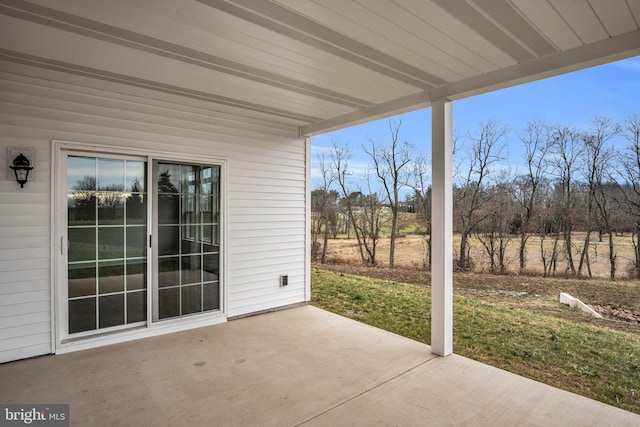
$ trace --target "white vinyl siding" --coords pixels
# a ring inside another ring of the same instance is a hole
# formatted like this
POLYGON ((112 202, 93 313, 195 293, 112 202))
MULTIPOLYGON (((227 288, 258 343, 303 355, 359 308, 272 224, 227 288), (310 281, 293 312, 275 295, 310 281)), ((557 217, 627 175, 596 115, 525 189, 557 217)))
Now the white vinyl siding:
POLYGON ((269 123, 266 116, 250 118, 240 116, 230 107, 207 107, 192 101, 178 103, 164 95, 155 99, 124 95, 115 90, 108 91, 14 74, 15 65, 0 62, 0 177, 0 288, 0 362, 49 353, 52 349, 51 325, 52 245, 51 169, 52 139, 114 147, 124 147, 165 153, 179 153, 194 156, 208 156, 227 160, 227 190, 225 227, 227 277, 223 278, 227 299, 227 316, 235 316, 305 301, 306 255, 305 221, 307 177, 305 140, 298 137, 297 127, 269 123), (26 147, 35 153, 35 180, 30 180, 22 190, 14 180, 7 180, 7 147, 26 147), (279 287, 280 274, 289 274, 289 286, 279 287))
MULTIPOLYGON (((51 352, 51 315, 50 212, 49 205, 50 199, 49 168, 50 150, 48 144, 40 144, 35 154, 35 159, 29 159, 36 168, 36 181, 29 181, 22 190, 14 179, 9 179, 8 156, 7 147, 37 147, 37 141, 24 137, 18 137, 15 127, 6 125, 3 119, 0 134, 0 211, 0 362, 23 358, 51 352)), ((4 111, 3 95, 0 93, 0 103, 4 111)))

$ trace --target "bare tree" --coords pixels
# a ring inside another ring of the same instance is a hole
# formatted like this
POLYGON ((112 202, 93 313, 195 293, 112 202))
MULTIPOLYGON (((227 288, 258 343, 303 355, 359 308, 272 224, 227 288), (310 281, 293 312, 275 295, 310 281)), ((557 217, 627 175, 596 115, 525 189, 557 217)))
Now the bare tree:
POLYGON ((551 170, 557 179, 559 190, 559 231, 562 230, 565 246, 565 255, 567 262, 567 271, 572 275, 577 274, 573 258, 572 235, 575 223, 575 205, 574 196, 576 188, 576 174, 580 167, 579 161, 584 148, 580 133, 574 129, 557 125, 552 130, 549 152, 552 166, 551 170))
POLYGON ((424 268, 430 270, 431 268, 431 211, 431 175, 430 162, 425 155, 420 153, 416 157, 413 162, 413 171, 411 175, 412 182, 410 185, 413 190, 413 195, 412 199, 415 206, 416 216, 417 221, 424 229, 422 230, 426 248, 424 260, 424 268))
POLYGON ((634 220, 634 225, 632 235, 632 242, 635 256, 634 269, 636 277, 640 279, 640 115, 634 114, 627 118, 622 127, 622 134, 629 144, 619 158, 621 181, 620 186, 624 201, 624 205, 628 213, 634 220))
MULTIPOLYGON (((316 237, 312 242, 317 243, 317 235, 322 234, 323 238, 321 256, 321 263, 325 264, 327 259, 328 243, 331 231, 331 225, 335 223, 337 214, 336 209, 337 198, 338 196, 337 192, 331 190, 331 186, 335 180, 335 172, 332 168, 332 163, 327 161, 326 156, 324 152, 318 152, 317 157, 321 178, 322 179, 319 187, 316 192, 315 203, 316 212, 319 214, 317 218, 316 237)), ((315 200, 312 193, 312 201, 315 200)))
POLYGON ((383 189, 392 214, 390 243, 389 266, 394 268, 395 260, 395 248, 398 229, 398 219, 400 203, 399 191, 401 186, 407 182, 409 167, 413 152, 412 146, 406 141, 400 142, 399 135, 402 121, 389 120, 389 126, 391 141, 389 144, 381 146, 371 138, 368 138, 369 146, 362 145, 364 152, 368 154, 372 162, 373 169, 383 189))
POLYGON ((506 173, 501 180, 497 183, 488 188, 485 196, 487 200, 484 204, 482 210, 484 211, 483 218, 474 231, 477 238, 482 245, 490 263, 490 272, 503 274, 507 271, 506 262, 506 257, 508 244, 512 239, 512 230, 514 213, 515 211, 514 200, 511 196, 512 193, 506 173))
POLYGON ((537 221, 537 227, 539 235, 540 247, 540 256, 543 267, 543 272, 544 278, 555 272, 558 260, 558 247, 561 233, 560 222, 557 208, 558 204, 556 200, 558 191, 554 188, 545 180, 539 188, 538 192, 540 201, 538 208, 537 221), (547 235, 553 233, 553 238, 550 249, 547 243, 547 235))
POLYGON ((526 248, 527 242, 532 232, 532 221, 540 204, 539 190, 547 171, 547 152, 549 148, 549 135, 548 126, 541 120, 528 121, 524 136, 520 137, 525 150, 525 162, 526 172, 515 179, 514 184, 514 196, 520 207, 520 211, 518 215, 519 221, 517 229, 520 235, 518 255, 519 261, 519 269, 522 274, 526 267, 526 248))
POLYGON ((588 194, 586 214, 586 235, 578 271, 580 275, 584 258, 588 269, 589 277, 592 277, 588 252, 592 223, 594 219, 603 225, 608 236, 609 250, 610 278, 615 280, 615 263, 616 255, 614 249, 611 221, 611 196, 605 189, 605 178, 609 175, 609 171, 614 152, 608 142, 620 132, 620 127, 609 118, 597 116, 592 119, 593 128, 590 132, 583 134, 584 144, 584 169, 585 177, 588 187, 588 194))
POLYGON ((322 194, 323 190, 319 189, 311 191, 311 217, 312 221, 311 230, 311 257, 313 261, 317 261, 321 251, 321 245, 319 242, 322 232, 323 223, 322 216, 322 194))
MULTIPOLYGON (((351 174, 348 168, 348 163, 352 156, 352 151, 347 147, 342 145, 333 139, 330 155, 334 176, 345 206, 351 227, 356 237, 360 259, 363 265, 375 265, 377 244, 380 237, 382 207, 376 194, 365 195, 360 191, 350 191, 349 187, 348 178, 351 174)), ((367 184, 370 185, 369 174, 367 174, 367 184)))
POLYGON ((332 146, 330 153, 330 158, 333 170, 335 174, 335 181, 338 185, 341 196, 344 202, 349 222, 354 231, 356 237, 360 259, 363 265, 367 264, 363 248, 362 237, 359 230, 356 226, 356 217, 354 209, 353 199, 349 190, 347 180, 351 173, 349 170, 348 165, 353 153, 347 146, 341 145, 337 140, 331 140, 332 146))
POLYGON ((337 191, 329 189, 317 188, 311 192, 312 220, 311 235, 312 233, 312 256, 315 261, 320 257, 320 262, 324 264, 327 260, 328 246, 329 237, 335 237, 338 218, 339 214, 338 209, 338 204, 339 195, 337 191), (322 237, 322 243, 318 242, 322 237))
POLYGON ((365 261, 365 265, 375 266, 377 263, 376 257, 377 253, 377 246, 381 236, 383 207, 377 192, 373 191, 370 178, 371 174, 367 174, 368 195, 361 192, 355 192, 349 196, 353 198, 353 202, 356 207, 354 226, 358 231, 362 238, 362 245, 366 256, 365 261))
POLYGON ((96 209, 96 200, 97 180, 95 176, 87 175, 80 179, 73 185, 74 195, 72 199, 70 199, 69 212, 69 221, 71 223, 89 220, 95 221, 96 209))
MULTIPOLYGON (((458 261, 458 268, 462 270, 470 269, 469 248, 469 238, 474 229, 484 218, 487 214, 481 214, 481 206, 487 201, 487 197, 483 197, 484 187, 488 184, 498 162, 503 160, 501 153, 506 143, 508 128, 497 120, 490 120, 486 122, 480 122, 477 133, 468 135, 471 143, 466 152, 466 158, 462 160, 456 169, 460 172, 464 171, 464 175, 459 177, 462 183, 454 191, 454 202, 457 206, 459 214, 461 233, 460 251, 458 261)), ((454 146, 460 141, 455 137, 454 146)), ((456 146, 453 151, 458 151, 456 146)))

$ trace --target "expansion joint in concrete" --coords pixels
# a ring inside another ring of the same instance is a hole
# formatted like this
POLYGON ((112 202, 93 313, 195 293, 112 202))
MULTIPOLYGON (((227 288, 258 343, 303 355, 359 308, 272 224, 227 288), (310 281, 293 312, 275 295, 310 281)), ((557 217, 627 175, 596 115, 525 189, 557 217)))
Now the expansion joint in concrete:
POLYGON ((433 360, 438 359, 438 357, 432 357, 415 365, 382 382, 376 384, 322 411, 314 415, 295 425, 295 427, 300 427, 313 420, 360 397, 401 377, 415 370, 433 360))

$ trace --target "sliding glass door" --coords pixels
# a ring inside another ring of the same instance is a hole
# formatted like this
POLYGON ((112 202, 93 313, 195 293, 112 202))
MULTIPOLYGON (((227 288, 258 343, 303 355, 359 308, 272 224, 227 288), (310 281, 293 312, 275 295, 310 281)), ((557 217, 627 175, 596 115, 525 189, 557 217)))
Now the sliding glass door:
POLYGON ((159 320, 220 309, 220 286, 219 275, 220 253, 219 230, 220 206, 220 167, 157 162, 154 169, 157 206, 157 225, 156 230, 158 255, 155 261, 157 276, 154 289, 154 299, 157 303, 154 312, 154 320, 159 320))
POLYGON ((69 156, 67 160, 67 225, 68 247, 67 266, 68 334, 92 331, 144 322, 147 317, 146 275, 147 253, 146 247, 147 225, 147 193, 146 162, 137 160, 80 156, 69 156))
POLYGON ((66 276, 64 295, 66 316, 62 317, 64 336, 79 337, 147 325, 154 322, 221 310, 220 259, 220 166, 153 161, 146 157, 134 157, 67 153, 64 157, 66 168, 66 253, 63 259, 66 276))

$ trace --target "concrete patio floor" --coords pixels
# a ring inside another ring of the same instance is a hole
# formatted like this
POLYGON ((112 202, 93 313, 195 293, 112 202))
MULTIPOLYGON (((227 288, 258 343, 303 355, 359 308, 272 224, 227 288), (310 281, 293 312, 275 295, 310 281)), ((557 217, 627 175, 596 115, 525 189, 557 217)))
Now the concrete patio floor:
POLYGON ((49 356, 0 365, 0 403, 69 403, 72 426, 432 426, 636 426, 640 425, 640 416, 455 355, 442 359, 431 354, 429 346, 335 315, 311 306, 305 306, 232 321, 224 324, 57 356, 49 356))

